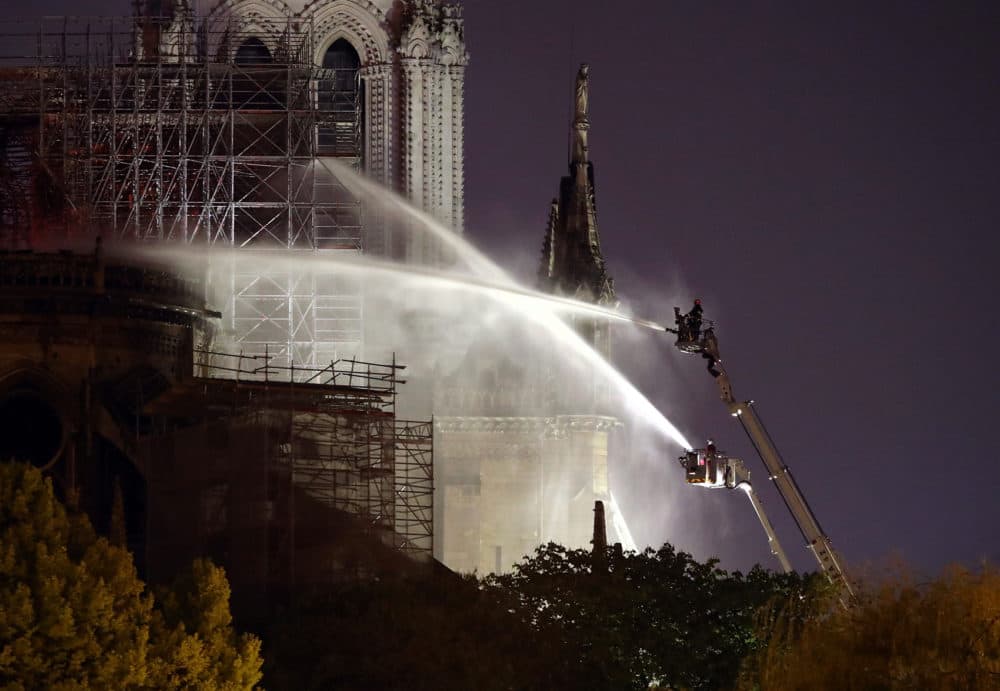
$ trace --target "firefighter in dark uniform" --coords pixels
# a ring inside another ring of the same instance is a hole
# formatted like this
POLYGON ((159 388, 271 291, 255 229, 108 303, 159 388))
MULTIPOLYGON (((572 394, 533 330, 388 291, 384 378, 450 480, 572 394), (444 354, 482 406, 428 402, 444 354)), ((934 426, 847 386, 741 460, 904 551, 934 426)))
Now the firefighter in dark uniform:
POLYGON ((689 334, 690 340, 698 340, 700 336, 702 321, 702 314, 703 312, 700 299, 695 299, 693 307, 686 317, 687 327, 689 334))
POLYGON ((695 298, 693 308, 686 314, 681 314, 679 307, 674 307, 676 330, 669 327, 663 327, 666 332, 678 334, 676 345, 687 352, 700 352, 701 356, 707 361, 707 369, 713 377, 718 377, 723 373, 716 366, 719 362, 715 356, 715 352, 713 328, 710 326, 703 335, 701 329, 703 322, 703 310, 700 298, 695 298))
MULTIPOLYGON (((688 327, 691 333, 692 340, 698 340, 701 336, 702 317, 703 311, 700 299, 695 299, 693 308, 687 315, 688 327)), ((721 373, 716 367, 717 360, 708 347, 703 347, 709 344, 711 333, 711 326, 706 332, 706 336, 701 351, 701 355, 707 362, 706 368, 712 377, 717 378, 721 373)))
POLYGON ((705 451, 705 455, 708 477, 710 482, 716 482, 717 466, 717 449, 712 439, 708 439, 705 451))
POLYGON ((686 341, 690 340, 687 327, 686 316, 680 313, 680 308, 675 306, 674 308, 676 332, 674 331, 678 336, 678 341, 686 341))

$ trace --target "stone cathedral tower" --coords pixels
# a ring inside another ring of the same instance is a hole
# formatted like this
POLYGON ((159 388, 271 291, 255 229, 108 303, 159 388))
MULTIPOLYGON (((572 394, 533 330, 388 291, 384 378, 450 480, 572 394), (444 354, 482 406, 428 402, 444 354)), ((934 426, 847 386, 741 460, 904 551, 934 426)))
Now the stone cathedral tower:
MULTIPOLYGON (((317 106, 321 111, 333 109, 332 95, 353 86, 359 98, 357 128, 361 134, 360 166, 368 176, 407 195, 415 204, 461 233, 464 222, 464 76, 468 58, 464 43, 464 27, 460 4, 445 0, 219 0, 207 15, 206 34, 221 43, 218 47, 208 46, 209 53, 262 45, 262 54, 270 60, 288 33, 308 34, 314 65, 331 70, 356 69, 356 83, 337 74, 326 80, 321 72, 316 85, 317 106), (225 36, 238 33, 240 46, 224 46, 225 36)), ((319 153, 327 146, 320 134, 319 153)))
MULTIPOLYGON (((630 537, 618 533, 617 510, 610 493, 608 475, 609 447, 619 420, 604 414, 608 397, 607 386, 559 370, 559 363, 540 358, 529 363, 512 362, 489 337, 471 350, 470 361, 487 368, 476 376, 444 381, 435 408, 435 555, 448 566, 459 571, 504 572, 541 544, 552 541, 574 548, 590 545, 594 501, 606 503, 612 518, 613 539, 628 543, 630 537)), ((568 175, 561 179, 559 197, 552 202, 539 274, 542 289, 580 300, 615 307, 614 285, 605 268, 597 227, 593 163, 589 159, 589 70, 584 64, 577 75, 568 175)), ((582 337, 607 359, 611 355, 607 320, 584 317, 573 324, 582 337)))
MULTIPOLYGON (((579 300, 613 308, 617 305, 613 281, 606 271, 597 224, 594 167, 589 158, 589 65, 582 64, 577 75, 569 161, 569 174, 561 179, 558 198, 552 200, 538 277, 540 289, 579 300)), ((607 321, 591 318, 575 319, 575 325, 581 336, 606 358, 610 358, 611 346, 607 321)))

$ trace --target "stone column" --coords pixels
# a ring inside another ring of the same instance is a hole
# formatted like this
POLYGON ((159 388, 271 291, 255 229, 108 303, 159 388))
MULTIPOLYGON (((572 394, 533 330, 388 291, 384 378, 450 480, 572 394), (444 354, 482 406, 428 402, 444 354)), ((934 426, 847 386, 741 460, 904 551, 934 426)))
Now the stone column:
POLYGON ((389 65, 368 65, 361 69, 360 75, 365 87, 365 99, 364 112, 366 120, 363 127, 366 134, 364 155, 365 163, 365 172, 372 178, 384 184, 389 184, 389 160, 388 153, 391 130, 390 69, 389 65))
MULTIPOLYGON (((415 206, 432 215, 436 215, 435 202, 435 133, 434 129, 436 81, 434 77, 434 66, 431 60, 424 58, 402 60, 403 84, 402 120, 406 134, 404 138, 402 155, 403 175, 403 191, 415 206)), ((418 263, 430 263, 434 262, 433 249, 429 243, 430 235, 426 230, 420 229, 409 237, 405 259, 418 263)))
MULTIPOLYGON (((373 179, 392 188, 391 138, 392 134, 391 66, 384 64, 364 66, 359 73, 364 84, 364 130, 365 134, 364 149, 364 173, 373 179)), ((390 241, 385 221, 376 205, 367 205, 364 219, 365 225, 364 251, 381 256, 388 254, 390 241)))
POLYGON ((445 166, 451 171, 449 200, 450 204, 451 227, 458 233, 464 233, 464 87, 465 65, 452 65, 448 69, 451 111, 450 134, 450 160, 445 160, 445 166))

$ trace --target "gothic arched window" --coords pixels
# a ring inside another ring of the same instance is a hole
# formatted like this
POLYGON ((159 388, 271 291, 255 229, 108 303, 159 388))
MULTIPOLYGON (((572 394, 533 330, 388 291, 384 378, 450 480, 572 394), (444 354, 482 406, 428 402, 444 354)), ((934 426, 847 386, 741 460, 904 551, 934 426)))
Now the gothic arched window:
POLYGON ((323 58, 318 93, 319 125, 319 146, 320 154, 361 159, 363 147, 363 87, 360 77, 361 60, 358 53, 348 41, 342 38, 330 45, 323 58))
POLYGON ((274 61, 271 52, 262 40, 256 37, 251 37, 244 40, 237 49, 233 57, 236 67, 233 78, 233 106, 239 108, 266 109, 280 109, 282 104, 283 70, 275 69, 272 65, 274 61))
POLYGON ((242 42, 237 50, 234 57, 234 62, 239 65, 255 65, 268 64, 272 62, 272 57, 270 51, 260 38, 251 37, 242 42))

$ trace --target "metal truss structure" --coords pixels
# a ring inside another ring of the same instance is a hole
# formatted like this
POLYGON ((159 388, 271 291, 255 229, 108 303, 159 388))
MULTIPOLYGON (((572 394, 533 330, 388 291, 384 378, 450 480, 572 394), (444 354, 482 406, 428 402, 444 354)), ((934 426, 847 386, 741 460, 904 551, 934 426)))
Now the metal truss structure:
MULTIPOLYGON (((195 379, 181 384, 150 404, 161 415, 197 410, 225 411, 221 420, 254 421, 252 428, 269 431, 264 447, 240 453, 245 458, 266 456, 267 470, 259 475, 266 478, 273 532, 280 533, 273 543, 290 553, 275 556, 274 563, 294 570, 295 550, 311 542, 310 534, 323 533, 322 527, 303 519, 311 514, 300 505, 306 502, 350 515, 370 533, 396 549, 421 559, 432 555, 433 511, 432 424, 398 420, 394 414, 399 365, 350 361, 331 362, 326 368, 292 368, 277 364, 269 355, 252 356, 195 350, 195 379)), ((244 460, 247 473, 225 473, 230 493, 235 486, 253 480, 252 464, 244 460)), ((210 440, 203 440, 202 448, 219 447, 210 440)), ((212 430, 210 423, 198 429, 212 430)))
MULTIPOLYGON (((194 359, 183 361, 170 378, 139 369, 112 387, 136 420, 135 463, 143 469, 155 515, 148 526, 150 569, 168 576, 193 543, 230 560, 235 580, 293 586, 352 559, 329 545, 351 542, 358 526, 395 550, 426 559, 433 553, 432 424, 395 419, 398 366, 362 363, 364 296, 358 283, 315 258, 389 250, 385 235, 352 192, 332 171, 344 164, 361 171, 367 150, 372 168, 386 179, 392 142, 390 99, 397 97, 396 71, 387 63, 361 81, 357 54, 329 47, 321 60, 311 18, 272 19, 258 15, 200 18, 184 12, 170 17, 45 18, 29 22, 0 22, 0 242, 6 249, 94 247, 94 236, 123 243, 173 243, 206 250, 197 268, 224 323, 194 339, 194 359), (383 104, 371 109, 371 142, 366 142, 364 102, 383 104), (197 510, 176 514, 169 507, 190 505, 196 496, 197 510)), ((448 102, 462 104, 459 89, 448 102)))
POLYGON ((4 52, 0 73, 0 218, 8 244, 22 244, 26 218, 33 233, 56 237, 101 234, 130 241, 168 241, 246 251, 213 271, 212 276, 235 347, 250 355, 268 353, 273 361, 298 367, 321 367, 323 363, 360 354, 362 335, 362 298, 358 286, 330 271, 277 269, 267 252, 358 253, 366 249, 362 205, 323 164, 332 157, 360 169, 363 147, 361 104, 363 92, 356 67, 317 67, 312 28, 300 20, 205 20, 188 16, 50 19, 0 26, 4 52))

